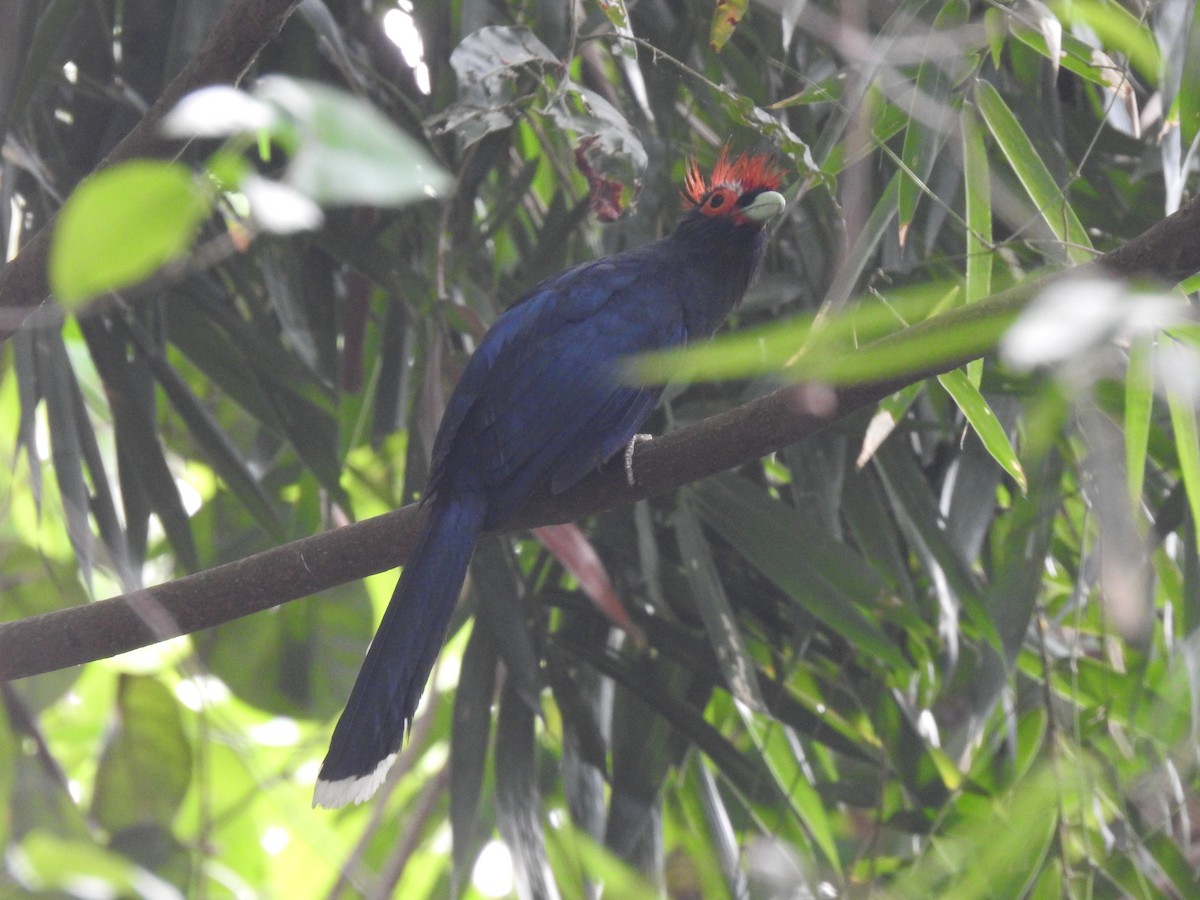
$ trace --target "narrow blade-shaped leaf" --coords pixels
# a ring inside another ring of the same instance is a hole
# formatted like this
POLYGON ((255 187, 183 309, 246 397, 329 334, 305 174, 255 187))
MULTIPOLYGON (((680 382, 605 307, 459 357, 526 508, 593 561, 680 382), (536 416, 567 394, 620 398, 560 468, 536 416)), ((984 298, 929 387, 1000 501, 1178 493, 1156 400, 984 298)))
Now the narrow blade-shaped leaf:
POLYGON ((1141 504, 1153 405, 1152 345, 1149 337, 1134 340, 1130 347, 1125 384, 1125 405, 1124 426, 1125 460, 1132 509, 1137 510, 1141 504))
POLYGON ((904 665, 902 654, 865 612, 889 594, 886 586, 853 550, 833 540, 824 532, 805 524, 784 506, 744 480, 731 477, 706 480, 694 489, 697 508, 706 523, 739 551, 753 565, 808 612, 848 640, 889 665, 904 665))
POLYGON ((990 454, 1018 484, 1023 492, 1027 486, 1026 476, 1008 435, 988 403, 962 370, 957 369, 938 376, 938 380, 952 397, 990 454))
POLYGON ((1093 257, 1091 241, 1062 189, 1055 181, 1030 138, 998 91, 990 83, 980 80, 975 84, 974 99, 993 138, 1043 220, 1063 245, 1067 258, 1076 263, 1085 263, 1093 257))
MULTIPOLYGON (((1193 523, 1200 523, 1200 430, 1198 426, 1195 402, 1197 398, 1195 391, 1174 383, 1169 383, 1166 389, 1171 421, 1175 434, 1175 444, 1193 523)), ((1198 550, 1200 550, 1200 527, 1194 527, 1198 550)))
POLYGON ((686 501, 676 510, 676 534, 682 564, 703 623, 731 693, 751 709, 762 710, 766 708, 758 686, 755 664, 747 649, 696 516, 686 501))

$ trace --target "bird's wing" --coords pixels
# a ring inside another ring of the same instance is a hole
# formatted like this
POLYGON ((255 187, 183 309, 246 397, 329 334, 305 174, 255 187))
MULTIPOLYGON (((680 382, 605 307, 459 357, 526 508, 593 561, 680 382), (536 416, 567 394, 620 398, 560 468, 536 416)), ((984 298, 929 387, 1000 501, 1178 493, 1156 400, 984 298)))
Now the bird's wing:
POLYGON ((450 402, 435 447, 435 486, 449 477, 476 479, 489 496, 489 525, 503 521, 538 484, 550 478, 554 491, 565 489, 626 445, 653 407, 659 390, 623 384, 618 380, 617 361, 639 352, 680 343, 685 339, 678 301, 662 273, 647 265, 613 265, 611 259, 581 266, 544 283, 498 320, 476 352, 450 402))

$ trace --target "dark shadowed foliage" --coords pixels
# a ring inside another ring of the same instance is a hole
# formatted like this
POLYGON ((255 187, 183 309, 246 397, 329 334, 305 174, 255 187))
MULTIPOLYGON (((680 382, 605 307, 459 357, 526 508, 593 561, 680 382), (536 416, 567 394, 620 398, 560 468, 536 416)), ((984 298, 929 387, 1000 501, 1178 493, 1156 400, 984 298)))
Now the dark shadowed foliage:
MULTIPOLYGON (((739 465, 698 481, 705 462, 680 450, 671 490, 579 518, 579 532, 518 532, 481 543, 437 667, 396 767, 373 803, 333 812, 308 808, 318 765, 395 577, 391 571, 124 655, 0 684, 0 896, 144 896, 913 897, 1187 897, 1196 895, 1200 706, 1200 337, 1194 295, 1200 238, 1193 196, 1200 122, 1200 17, 1193 2, 640 2, 9 0, 0 9, 0 218, 7 262, 0 280, 0 621, 11 622, 170 581, 393 509, 421 497, 436 422, 470 351, 504 307, 547 274, 661 236, 676 218, 687 159, 709 168, 723 145, 776 155, 788 202, 758 280, 719 341, 686 357, 637 361, 640 373, 673 380, 649 426, 672 433, 790 385, 804 385, 752 409, 829 424, 800 442, 749 445, 754 415, 715 439, 739 465), (613 590, 633 621, 620 630, 597 607, 613 590), (226 86, 166 119, 182 92, 214 82, 226 86)), ((271 578, 187 602, 233 605, 271 578)))

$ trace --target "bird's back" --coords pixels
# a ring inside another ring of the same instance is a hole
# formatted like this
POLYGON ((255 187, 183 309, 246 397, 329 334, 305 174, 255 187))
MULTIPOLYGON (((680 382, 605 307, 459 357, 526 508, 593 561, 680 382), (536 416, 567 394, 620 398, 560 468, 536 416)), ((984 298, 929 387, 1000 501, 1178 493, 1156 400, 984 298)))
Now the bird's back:
POLYGON ((488 528, 502 523, 543 482, 556 492, 566 489, 626 445, 652 410, 661 389, 622 383, 617 363, 637 353, 684 343, 688 338, 685 305, 712 286, 690 267, 683 266, 669 238, 577 267, 540 283, 496 321, 471 359, 449 403, 435 444, 431 492, 462 490, 483 491, 489 502, 488 528))

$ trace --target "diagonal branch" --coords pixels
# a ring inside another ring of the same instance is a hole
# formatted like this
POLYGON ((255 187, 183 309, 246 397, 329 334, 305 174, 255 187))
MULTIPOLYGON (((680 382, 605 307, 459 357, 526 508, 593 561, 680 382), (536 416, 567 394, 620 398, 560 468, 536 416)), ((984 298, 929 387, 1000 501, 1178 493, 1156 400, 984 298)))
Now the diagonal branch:
MULTIPOLYGON (((100 659, 175 636, 192 633, 400 565, 408 557, 424 513, 414 504, 387 514, 273 548, 262 553, 151 588, 86 605, 0 625, 0 679, 20 678, 100 659)), ((991 350, 991 338, 957 357, 903 376, 835 389, 813 385, 794 385, 638 446, 636 462, 639 485, 629 488, 620 466, 607 466, 560 496, 538 495, 519 512, 509 530, 567 521, 658 494, 761 457, 807 437, 909 384, 954 368, 991 350)), ((1200 270, 1200 197, 1122 247, 1100 258, 1095 265, 1112 275, 1179 280, 1200 270)), ((860 352, 872 352, 917 334, 988 321, 993 336, 1014 319, 1042 282, 1032 282, 908 328, 860 352)))

